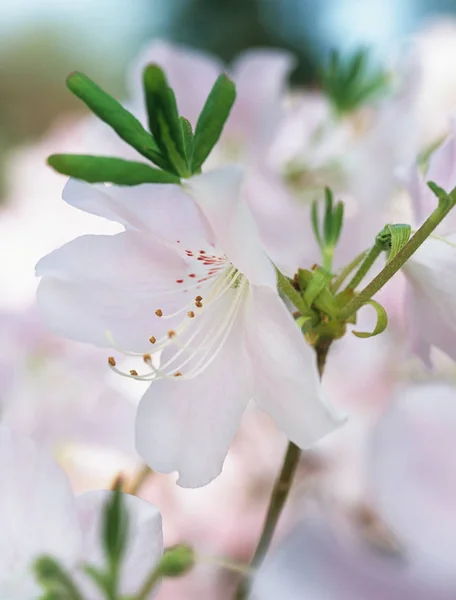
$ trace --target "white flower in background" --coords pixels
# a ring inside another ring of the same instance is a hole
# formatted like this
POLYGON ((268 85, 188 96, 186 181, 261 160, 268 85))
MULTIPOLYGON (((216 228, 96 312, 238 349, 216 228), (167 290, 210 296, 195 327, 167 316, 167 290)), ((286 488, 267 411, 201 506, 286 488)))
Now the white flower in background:
POLYGON ((397 392, 394 401, 381 419, 374 434, 371 449, 371 457, 368 470, 373 505, 395 533, 403 546, 406 557, 419 568, 426 570, 439 582, 450 582, 456 588, 456 581, 453 558, 456 551, 456 517, 454 508, 456 501, 456 473, 454 461, 454 449, 456 434, 456 387, 441 380, 428 383, 405 386, 397 392))
MULTIPOLYGON (((101 520, 102 508, 112 492, 106 491, 92 491, 75 497, 62 470, 46 452, 29 439, 13 435, 8 428, 0 427, 0 475, 2 483, 2 492, 0 498, 0 525, 2 533, 0 540, 0 597, 10 600, 21 600, 40 597, 43 592, 37 585, 32 568, 34 561, 44 554, 49 555, 74 574, 84 593, 93 600, 102 600, 103 595, 92 586, 85 577, 76 574, 77 567, 84 562, 100 567, 105 564, 101 542, 101 520)), ((120 585, 122 595, 133 594, 163 554, 161 516, 155 507, 136 497, 124 495, 130 523, 128 548, 123 567, 120 585)))
POLYGON ((251 600, 299 600, 303 599, 320 600, 452 600, 456 591, 456 586, 437 585, 427 580, 428 572, 417 573, 410 570, 408 563, 399 555, 386 555, 367 545, 361 546, 340 532, 337 536, 327 524, 318 519, 299 525, 284 543, 268 557, 255 578, 251 600))
POLYGON ((108 346, 111 340, 118 347, 139 352, 144 358, 146 373, 131 376, 153 382, 140 404, 137 420, 137 450, 153 469, 164 472, 179 471, 179 484, 190 487, 204 485, 218 475, 244 409, 251 397, 272 417, 289 438, 302 447, 307 447, 340 424, 340 418, 323 402, 314 352, 307 344, 277 292, 275 269, 263 251, 254 222, 240 194, 241 170, 231 167, 193 178, 182 187, 170 185, 144 185, 129 189, 89 185, 70 180, 63 197, 71 204, 122 223, 127 230, 115 236, 82 236, 43 258, 37 265, 37 274, 42 277, 38 292, 39 304, 52 330, 76 339, 108 346), (153 365, 151 354, 162 352, 160 368, 153 365))
MULTIPOLYGON (((426 364, 430 364, 430 348, 435 345, 456 360, 456 311, 455 307, 456 281, 456 210, 454 208, 437 228, 432 236, 426 240, 403 267, 403 271, 409 283, 405 298, 405 305, 409 315, 411 344, 414 351, 423 359, 426 364)), ((453 136, 432 154, 426 174, 424 178, 414 166, 406 172, 404 178, 411 198, 417 227, 434 211, 438 204, 438 198, 427 188, 426 181, 433 181, 447 192, 451 192, 456 186, 456 138, 453 136)))
POLYGON ((108 380, 109 373, 104 373, 103 368, 106 363, 106 353, 99 349, 56 337, 46 330, 37 312, 33 310, 18 312, 0 312, 0 326, 2 334, 0 341, 0 424, 9 426, 14 432, 32 437, 36 441, 54 451, 61 452, 70 447, 82 446, 91 447, 92 451, 101 450, 136 458, 134 447, 134 419, 136 410, 134 402, 118 391, 108 380))

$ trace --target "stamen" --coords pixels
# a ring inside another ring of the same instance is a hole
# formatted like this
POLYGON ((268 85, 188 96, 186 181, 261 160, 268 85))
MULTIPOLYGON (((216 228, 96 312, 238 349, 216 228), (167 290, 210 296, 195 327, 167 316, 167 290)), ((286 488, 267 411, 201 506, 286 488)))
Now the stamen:
POLYGON ((190 318, 194 318, 195 316, 195 315, 194 311, 189 311, 188 310, 187 315, 190 318))
POLYGON ((176 332, 173 330, 168 331, 168 335, 167 333, 169 339, 171 339, 175 337, 176 336, 176 332))
POLYGON ((132 369, 131 371, 130 369, 130 375, 137 377, 138 376, 138 372, 136 370, 132 369))
POLYGON ((198 301, 195 302, 196 307, 201 308, 203 306, 202 302, 198 301))
POLYGON ((116 366, 116 362, 114 358, 115 357, 110 356, 108 359, 108 361, 109 365, 114 366, 116 366))
POLYGON ((182 375, 182 373, 180 372, 176 372, 175 374, 174 372, 174 377, 181 377, 182 375))
POLYGON ((163 316, 163 312, 162 309, 159 309, 155 310, 155 312, 156 316, 161 317, 163 316))
POLYGON ((156 343, 156 339, 155 336, 151 336, 150 335, 149 340, 151 344, 155 344, 156 343))

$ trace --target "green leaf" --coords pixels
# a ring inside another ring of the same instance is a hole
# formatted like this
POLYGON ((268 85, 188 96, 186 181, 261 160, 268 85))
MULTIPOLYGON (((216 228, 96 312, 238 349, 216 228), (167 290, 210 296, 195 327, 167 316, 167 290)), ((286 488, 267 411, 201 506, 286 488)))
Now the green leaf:
POLYGON ((312 276, 306 287, 304 294, 304 299, 306 303, 310 306, 314 303, 314 301, 320 294, 324 289, 328 287, 330 282, 332 278, 332 274, 319 266, 312 274, 312 276))
POLYGON ((88 77, 82 73, 74 72, 67 77, 67 85, 70 90, 87 105, 90 110, 106 123, 128 144, 134 148, 141 154, 162 168, 169 169, 169 165, 161 154, 158 147, 151 134, 146 131, 138 120, 116 100, 102 89, 88 77))
POLYGON ((382 333, 386 330, 388 323, 388 317, 386 312, 382 305, 372 299, 370 299, 363 304, 366 305, 370 305, 376 310, 377 316, 377 322, 374 331, 370 333, 368 332, 364 332, 352 331, 353 335, 360 338, 369 338, 378 335, 382 333))
POLYGON ((125 500, 119 483, 104 506, 102 518, 102 537, 103 547, 107 557, 112 580, 117 581, 116 575, 118 571, 127 548, 129 524, 129 518, 127 509, 125 505, 125 500))
POLYGON ((220 137, 233 105, 236 97, 236 91, 234 83, 228 78, 226 74, 221 74, 216 81, 199 116, 195 131, 191 167, 192 173, 198 172, 220 137))
POLYGON ((318 205, 317 201, 313 201, 311 208, 311 219, 313 230, 319 246, 322 250, 323 246, 323 242, 321 237, 319 228, 318 209, 318 205))
POLYGON ((193 146, 193 132, 191 123, 185 118, 181 116, 180 118, 180 122, 184 144, 185 156, 187 160, 187 163, 189 163, 191 159, 192 152, 193 146))
POLYGON ((312 272, 303 269, 299 269, 298 274, 299 281, 305 291, 303 296, 304 300, 308 306, 315 305, 318 309, 331 316, 335 317, 337 313, 337 307, 335 299, 329 289, 330 283, 332 279, 332 273, 321 267, 318 268, 312 272), (309 279, 309 274, 311 275, 309 279))
POLYGON ((323 224, 323 231, 324 235, 325 245, 332 245, 332 226, 333 204, 333 195, 331 189, 325 186, 325 212, 323 224))
POLYGON ((34 570, 37 581, 48 594, 44 597, 48 599, 57 597, 61 600, 84 600, 81 593, 69 574, 54 558, 47 556, 42 556, 35 561, 34 566, 34 570))
POLYGON ((144 69, 143 76, 143 84, 148 115, 149 127, 162 153, 173 167, 175 172, 183 176, 189 176, 187 165, 184 141, 176 100, 173 90, 169 86, 163 70, 157 65, 151 64, 144 69))
POLYGON ((342 202, 338 202, 335 209, 333 210, 332 223, 332 233, 331 231, 332 241, 333 245, 336 246, 339 240, 342 229, 344 213, 344 205, 342 202))
POLYGON ((117 185, 132 186, 147 183, 164 183, 177 184, 181 181, 178 176, 152 167, 147 164, 118 158, 86 155, 56 154, 48 157, 48 164, 61 174, 80 179, 90 183, 111 183, 117 185))
POLYGON ((387 263, 391 261, 408 241, 411 235, 411 226, 407 224, 396 224, 392 225, 387 225, 386 227, 389 232, 391 237, 390 240, 391 247, 387 262, 387 263))

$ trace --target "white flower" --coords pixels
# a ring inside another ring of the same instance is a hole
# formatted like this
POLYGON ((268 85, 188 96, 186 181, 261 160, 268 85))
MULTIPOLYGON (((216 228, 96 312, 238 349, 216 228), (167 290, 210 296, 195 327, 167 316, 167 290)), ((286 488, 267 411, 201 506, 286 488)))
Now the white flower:
MULTIPOLYGON (((89 563, 99 567, 105 565, 101 541, 101 522, 102 508, 112 492, 106 491, 87 492, 77 497, 74 496, 64 473, 47 452, 28 439, 13 435, 8 428, 0 427, 0 476, 2 483, 2 492, 0 498, 0 597, 9 600, 21 600, 40 597, 43 591, 37 584, 32 567, 37 558, 43 555, 51 556, 72 573, 82 590, 86 591, 91 600, 102 600, 103 596, 76 568, 83 563, 89 563)), ((129 515, 130 526, 128 548, 123 567, 120 589, 123 596, 137 592, 144 579, 162 555, 163 549, 161 516, 155 507, 136 497, 125 495, 124 498, 129 515)))
POLYGON ((37 274, 43 276, 37 296, 45 317, 54 330, 80 340, 107 345, 111 338, 118 346, 144 354, 148 373, 133 377, 154 382, 140 404, 137 420, 137 449, 152 468, 164 472, 179 470, 181 485, 191 487, 204 485, 218 475, 241 416, 250 398, 271 415, 290 439, 302 447, 307 447, 338 425, 340 420, 323 402, 313 349, 308 346, 277 292, 275 270, 262 248, 254 222, 241 197, 241 170, 231 167, 193 178, 184 186, 187 193, 177 186, 144 185, 128 190, 112 187, 93 187, 71 180, 63 194, 67 201, 86 210, 118 221, 125 225, 126 231, 114 236, 83 236, 42 259, 37 267, 37 274), (155 367, 149 355, 162 351, 160 368, 155 367))
MULTIPOLYGON (((410 333, 412 348, 426 363, 430 365, 430 347, 435 346, 440 348, 456 360, 456 311, 455 307, 456 287, 456 210, 454 208, 436 229, 434 234, 423 243, 404 266, 403 270, 409 283, 405 300, 406 308, 409 312, 411 324, 410 333)), ((438 200, 426 185, 425 181, 433 181, 447 192, 451 192, 456 186, 456 138, 452 137, 432 155, 425 177, 421 176, 416 167, 411 168, 404 178, 412 200, 416 223, 421 224, 437 206, 438 200)))

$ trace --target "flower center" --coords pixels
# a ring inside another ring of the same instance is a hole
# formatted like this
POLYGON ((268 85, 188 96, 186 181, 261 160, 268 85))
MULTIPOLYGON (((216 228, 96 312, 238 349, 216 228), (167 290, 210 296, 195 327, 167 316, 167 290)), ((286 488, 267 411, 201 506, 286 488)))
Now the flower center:
POLYGON ((153 307, 155 315, 161 319, 173 321, 173 326, 160 336, 153 333, 148 337, 150 345, 148 350, 142 353, 124 351, 116 346, 112 337, 108 336, 113 347, 126 356, 142 357, 148 369, 146 373, 140 375, 134 368, 127 373, 117 368, 115 358, 109 357, 108 362, 111 369, 120 375, 143 381, 150 381, 160 378, 192 378, 202 373, 218 355, 229 335, 237 316, 248 286, 248 280, 221 254, 213 254, 208 251, 200 250, 196 253, 191 250, 185 250, 186 256, 190 259, 187 264, 189 272, 179 278, 171 289, 161 290, 172 302, 178 297, 180 307, 172 312, 167 312, 164 306, 153 307))

